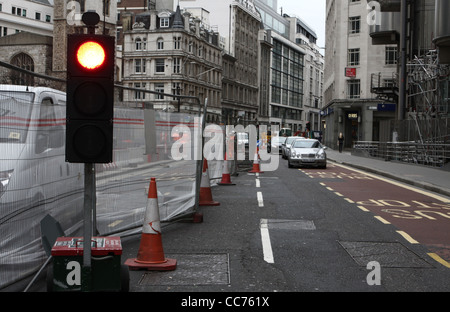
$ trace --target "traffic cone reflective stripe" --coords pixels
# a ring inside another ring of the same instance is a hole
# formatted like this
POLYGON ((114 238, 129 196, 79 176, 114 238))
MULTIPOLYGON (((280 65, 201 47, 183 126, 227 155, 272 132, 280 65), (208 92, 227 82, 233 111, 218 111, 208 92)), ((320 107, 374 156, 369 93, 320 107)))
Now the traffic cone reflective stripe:
POLYGON ((212 195, 210 184, 208 169, 207 161, 208 160, 204 159, 203 166, 203 170, 201 180, 199 199, 199 205, 202 206, 216 206, 220 205, 220 203, 213 200, 212 195))
POLYGON ((176 267, 176 260, 174 259, 165 258, 163 249, 159 211, 157 196, 156 182, 155 178, 151 178, 148 196, 146 212, 144 218, 143 227, 140 245, 137 256, 137 258, 128 259, 125 263, 131 269, 163 270, 174 270, 176 267))
POLYGON ((225 157, 223 165, 222 176, 222 180, 217 184, 222 185, 235 185, 235 184, 231 182, 231 178, 230 174, 229 169, 227 158, 227 154, 225 152, 225 157))

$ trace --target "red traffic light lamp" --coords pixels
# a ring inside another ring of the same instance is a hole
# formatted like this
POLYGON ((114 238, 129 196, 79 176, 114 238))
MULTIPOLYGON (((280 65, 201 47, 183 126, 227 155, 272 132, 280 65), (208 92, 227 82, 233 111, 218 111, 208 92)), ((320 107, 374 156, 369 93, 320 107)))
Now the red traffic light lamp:
POLYGON ((76 53, 76 58, 79 64, 84 68, 88 70, 94 70, 103 65, 106 57, 104 48, 98 43, 94 41, 88 41, 80 45, 76 53))

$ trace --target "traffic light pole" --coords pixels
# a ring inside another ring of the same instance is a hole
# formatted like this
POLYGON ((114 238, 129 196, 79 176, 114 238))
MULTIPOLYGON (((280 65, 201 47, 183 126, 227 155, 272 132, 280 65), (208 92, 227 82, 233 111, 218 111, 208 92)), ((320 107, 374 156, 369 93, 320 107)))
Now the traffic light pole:
POLYGON ((93 163, 85 163, 85 173, 84 216, 83 260, 82 277, 82 291, 91 291, 91 245, 93 229, 92 224, 93 216, 93 212, 95 205, 95 168, 93 163))

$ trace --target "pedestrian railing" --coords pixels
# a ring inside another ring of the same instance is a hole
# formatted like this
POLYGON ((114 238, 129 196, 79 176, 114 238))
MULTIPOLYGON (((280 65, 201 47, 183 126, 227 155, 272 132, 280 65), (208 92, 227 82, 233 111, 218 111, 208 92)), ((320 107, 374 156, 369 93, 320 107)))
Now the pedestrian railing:
POLYGON ((450 144, 438 143, 399 142, 388 142, 366 141, 357 141, 353 147, 353 152, 362 156, 381 158, 388 161, 390 160, 425 165, 435 167, 441 167, 450 162, 450 144))

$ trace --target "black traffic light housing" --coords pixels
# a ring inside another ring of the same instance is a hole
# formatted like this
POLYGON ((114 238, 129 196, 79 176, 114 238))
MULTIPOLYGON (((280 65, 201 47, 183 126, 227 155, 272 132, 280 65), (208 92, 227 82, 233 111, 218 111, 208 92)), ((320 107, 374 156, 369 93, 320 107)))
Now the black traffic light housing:
POLYGON ((66 161, 74 163, 112 163, 113 135, 113 109, 114 87, 115 49, 115 41, 114 37, 103 35, 83 34, 68 35, 67 56, 67 75, 66 134, 66 161), (93 46, 100 47, 100 59, 89 51, 85 54, 90 64, 94 60, 94 63, 83 66, 79 59, 84 54, 79 50, 83 46, 91 47, 93 46))

